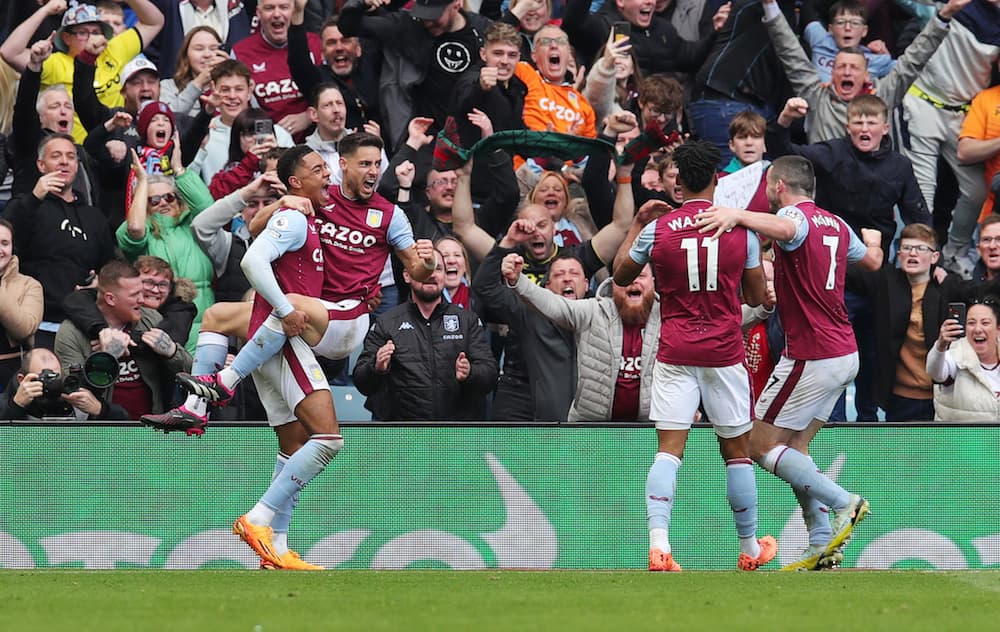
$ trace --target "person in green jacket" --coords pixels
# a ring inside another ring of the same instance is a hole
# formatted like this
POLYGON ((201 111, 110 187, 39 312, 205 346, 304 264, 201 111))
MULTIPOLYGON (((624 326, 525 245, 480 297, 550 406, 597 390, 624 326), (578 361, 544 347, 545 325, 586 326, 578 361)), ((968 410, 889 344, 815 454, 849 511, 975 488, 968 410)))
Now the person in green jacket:
POLYGON ((191 228, 192 219, 214 202, 207 187, 195 172, 186 170, 177 161, 174 165, 174 177, 146 174, 133 150, 133 170, 136 186, 126 220, 116 230, 116 239, 124 255, 133 263, 141 255, 154 255, 169 262, 176 276, 190 279, 197 286, 198 293, 194 300, 198 309, 186 346, 191 353, 195 350, 203 312, 215 302, 212 284, 214 275, 212 263, 195 240, 191 228))

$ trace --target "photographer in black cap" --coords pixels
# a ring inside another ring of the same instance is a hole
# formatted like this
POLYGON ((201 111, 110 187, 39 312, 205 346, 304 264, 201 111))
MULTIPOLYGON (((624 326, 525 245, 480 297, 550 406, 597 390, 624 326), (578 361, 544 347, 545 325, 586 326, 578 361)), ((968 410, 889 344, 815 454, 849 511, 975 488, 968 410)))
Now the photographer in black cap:
POLYGON ((123 407, 103 400, 81 384, 76 388, 71 388, 76 384, 65 377, 58 357, 48 349, 38 348, 24 354, 20 369, 12 378, 0 401, 0 419, 22 420, 59 418, 81 420, 127 420, 130 416, 123 407))

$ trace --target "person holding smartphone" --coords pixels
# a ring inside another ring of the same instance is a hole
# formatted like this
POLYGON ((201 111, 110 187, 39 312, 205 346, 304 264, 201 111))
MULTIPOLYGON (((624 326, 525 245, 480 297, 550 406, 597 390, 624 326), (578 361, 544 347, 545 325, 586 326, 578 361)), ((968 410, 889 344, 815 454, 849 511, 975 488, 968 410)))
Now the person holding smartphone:
POLYGON ((938 339, 927 355, 927 372, 935 382, 934 395, 935 421, 1000 421, 1000 324, 1000 302, 992 296, 968 306, 964 323, 949 315, 941 325, 938 339))

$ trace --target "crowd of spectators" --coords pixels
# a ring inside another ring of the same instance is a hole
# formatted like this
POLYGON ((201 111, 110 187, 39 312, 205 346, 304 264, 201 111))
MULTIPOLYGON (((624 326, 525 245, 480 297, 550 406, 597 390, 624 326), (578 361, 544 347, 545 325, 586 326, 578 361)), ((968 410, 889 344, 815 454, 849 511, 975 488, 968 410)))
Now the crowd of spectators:
MULTIPOLYGON (((393 255, 380 264, 381 302, 366 341, 351 361, 323 363, 331 384, 356 384, 376 420, 645 421, 661 311, 648 269, 625 289, 608 279, 616 255, 637 231, 682 203, 671 151, 690 137, 719 147, 717 204, 772 213, 764 178, 772 158, 795 153, 814 163, 817 205, 843 218, 853 230, 880 230, 886 262, 880 271, 849 270, 846 303, 861 355, 853 415, 839 403, 831 420, 1000 420, 1000 324, 995 299, 1000 269, 1000 0, 274 0, 27 0, 0 4, 0 383, 0 416, 126 419, 165 411, 178 401, 172 375, 190 370, 199 332, 251 289, 239 264, 252 238, 253 215, 288 193, 274 170, 283 150, 302 143, 322 157, 335 187, 343 180, 339 142, 354 131, 374 134, 384 141, 377 191, 405 212, 416 238, 435 241, 438 265, 428 280, 415 282, 393 255), (70 373, 97 351, 115 356, 119 371, 112 386, 43 394, 43 372, 70 373), (961 323, 948 305, 967 304, 961 323)), ((759 389, 784 347, 781 324, 770 308, 743 308, 747 364, 759 389)), ((220 417, 259 418, 259 403, 249 380, 220 417)), ((232 355, 244 341, 228 340, 232 355)))

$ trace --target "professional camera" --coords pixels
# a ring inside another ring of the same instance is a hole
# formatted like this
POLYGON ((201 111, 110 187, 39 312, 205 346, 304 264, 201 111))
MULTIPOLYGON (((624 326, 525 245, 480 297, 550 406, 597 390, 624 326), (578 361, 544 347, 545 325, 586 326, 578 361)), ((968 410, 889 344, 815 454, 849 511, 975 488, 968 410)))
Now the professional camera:
POLYGON ((82 365, 71 365, 63 376, 49 369, 42 370, 39 374, 38 380, 42 383, 43 391, 42 398, 49 400, 59 399, 60 395, 74 392, 83 387, 96 391, 101 391, 111 386, 118 377, 119 367, 118 359, 106 352, 94 352, 87 357, 82 365))

